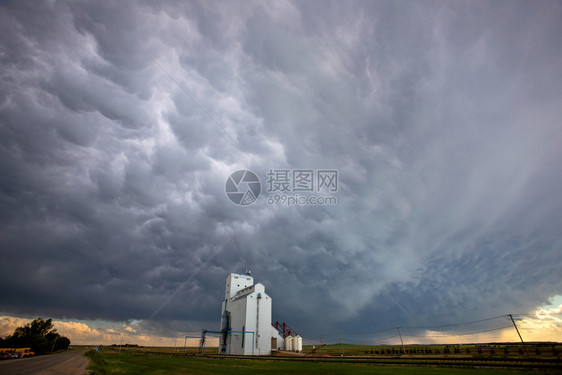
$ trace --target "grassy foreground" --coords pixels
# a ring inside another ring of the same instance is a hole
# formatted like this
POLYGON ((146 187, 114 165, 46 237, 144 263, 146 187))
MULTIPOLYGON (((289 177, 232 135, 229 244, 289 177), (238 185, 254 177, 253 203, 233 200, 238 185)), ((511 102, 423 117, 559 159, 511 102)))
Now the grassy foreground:
POLYGON ((91 351, 86 354, 90 360, 89 368, 94 375, 117 374, 156 374, 160 375, 183 374, 242 374, 246 375, 250 373, 281 374, 293 373, 302 374, 379 374, 383 375, 400 374, 457 374, 461 375, 478 374, 492 374, 496 375, 505 374, 512 375, 521 373, 521 370, 492 369, 445 368, 416 366, 386 366, 334 363, 315 363, 291 361, 273 362, 274 361, 225 359, 192 357, 177 357, 153 355, 141 353, 132 353, 103 351, 97 352, 91 351))

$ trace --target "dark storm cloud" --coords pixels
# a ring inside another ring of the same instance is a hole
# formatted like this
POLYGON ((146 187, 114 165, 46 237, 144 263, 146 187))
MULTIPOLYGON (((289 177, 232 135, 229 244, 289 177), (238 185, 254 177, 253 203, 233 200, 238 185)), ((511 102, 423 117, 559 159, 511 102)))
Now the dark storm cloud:
POLYGON ((383 328, 402 324, 419 325, 476 319, 490 315, 529 311, 561 292, 559 229, 562 225, 560 121, 561 11, 557 3, 502 2, 493 4, 420 2, 405 8, 398 3, 168 3, 156 6, 140 3, 7 3, 1 7, 0 170, 0 232, 2 300, 0 310, 13 314, 48 314, 60 317, 123 321, 135 318, 147 333, 171 335, 173 330, 216 328, 226 273, 252 269, 274 299, 274 320, 285 320, 307 337, 335 329, 383 328), (235 207, 224 196, 224 183, 229 173, 246 167, 256 171, 263 182, 268 168, 335 168, 341 172, 336 207, 269 207, 263 199, 248 207, 235 207))

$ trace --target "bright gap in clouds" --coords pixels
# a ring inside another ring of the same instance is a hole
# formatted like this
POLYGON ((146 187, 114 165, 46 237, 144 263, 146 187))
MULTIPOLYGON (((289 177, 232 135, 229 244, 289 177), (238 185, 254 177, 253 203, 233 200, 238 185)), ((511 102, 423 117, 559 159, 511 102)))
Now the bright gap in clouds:
MULTIPOLYGON (((529 314, 512 314, 519 329, 524 341, 528 342, 543 341, 562 341, 562 295, 557 295, 550 298, 548 303, 539 307, 533 312, 529 314)), ((495 325, 490 330, 474 328, 474 334, 463 333, 458 335, 452 334, 445 331, 426 331, 424 338, 408 339, 404 342, 410 344, 419 342, 428 343, 440 343, 447 344, 470 343, 503 342, 519 342, 520 340, 509 318, 506 315, 505 319, 498 318, 495 325)))

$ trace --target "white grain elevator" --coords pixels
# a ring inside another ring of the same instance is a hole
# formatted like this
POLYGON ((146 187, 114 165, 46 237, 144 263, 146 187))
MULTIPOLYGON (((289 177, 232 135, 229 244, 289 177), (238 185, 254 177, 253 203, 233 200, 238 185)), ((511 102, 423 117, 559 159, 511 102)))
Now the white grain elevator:
POLYGON ((260 283, 255 284, 252 276, 248 274, 244 275, 231 273, 226 277, 226 286, 225 297, 222 303, 221 324, 221 330, 222 334, 219 345, 219 354, 236 355, 270 355, 272 350, 284 350, 283 335, 271 324, 272 314, 272 299, 265 291, 264 285, 260 283))

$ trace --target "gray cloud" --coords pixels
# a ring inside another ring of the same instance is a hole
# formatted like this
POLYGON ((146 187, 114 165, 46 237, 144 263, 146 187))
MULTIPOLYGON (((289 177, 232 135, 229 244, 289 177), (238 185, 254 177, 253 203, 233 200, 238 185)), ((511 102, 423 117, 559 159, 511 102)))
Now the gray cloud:
POLYGON ((146 332, 168 334, 180 327, 216 329, 226 273, 252 269, 274 299, 274 319, 284 320, 309 338, 334 330, 382 329, 389 326, 438 324, 531 310, 562 291, 559 229, 562 225, 560 121, 561 115, 561 9, 555 2, 503 2, 494 4, 421 2, 404 9, 396 3, 170 3, 155 6, 140 3, 66 4, 7 3, 0 8, 0 53, 2 86, 0 90, 0 253, 1 311, 13 314, 48 314, 58 317, 120 321, 145 319, 146 332), (337 206, 269 207, 263 198, 250 207, 236 208, 224 195, 224 183, 230 172, 249 167, 264 178, 270 168, 335 168, 341 172, 337 206), (156 65, 154 60, 197 101, 197 105, 156 65), (384 87, 366 102, 374 88, 384 87))

